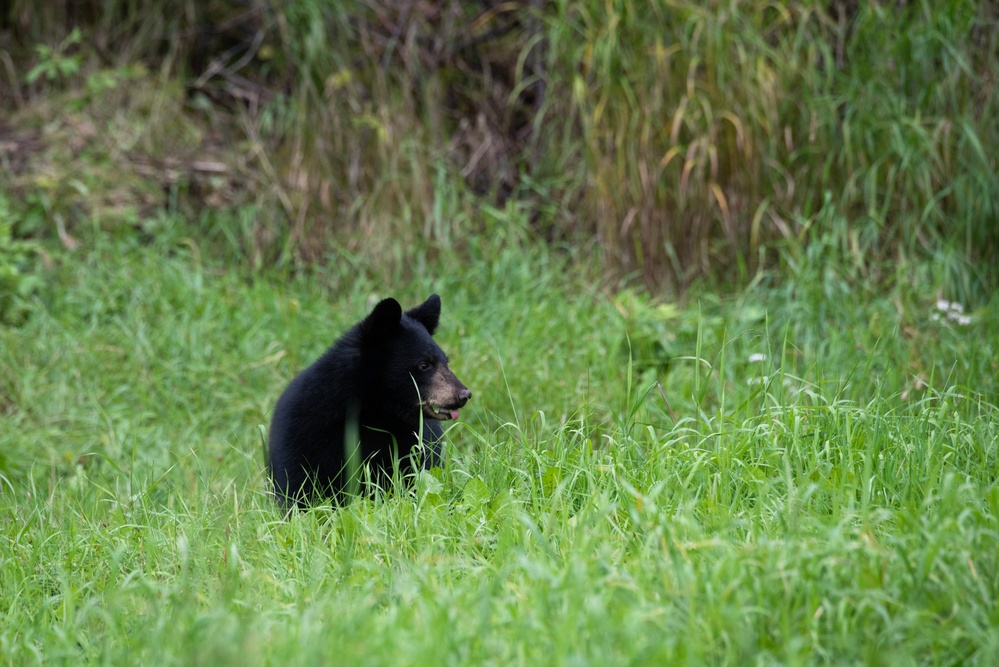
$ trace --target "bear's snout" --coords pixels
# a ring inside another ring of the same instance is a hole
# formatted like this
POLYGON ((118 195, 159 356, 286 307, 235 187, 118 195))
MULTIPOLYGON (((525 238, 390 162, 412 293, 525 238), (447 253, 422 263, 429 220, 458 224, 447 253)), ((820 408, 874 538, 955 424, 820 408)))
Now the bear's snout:
POLYGON ((420 392, 423 397, 421 404, 424 417, 437 420, 458 419, 458 411, 471 399, 472 393, 453 373, 445 363, 438 368, 425 393, 420 392))

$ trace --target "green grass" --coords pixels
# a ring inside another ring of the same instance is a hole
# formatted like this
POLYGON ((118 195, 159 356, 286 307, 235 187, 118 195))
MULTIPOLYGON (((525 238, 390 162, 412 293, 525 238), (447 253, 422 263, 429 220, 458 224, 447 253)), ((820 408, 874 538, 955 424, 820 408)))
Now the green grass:
POLYGON ((188 227, 167 217, 150 245, 97 235, 72 254, 48 247, 53 263, 22 327, 0 329, 0 658, 2 664, 456 664, 993 664, 999 655, 999 417, 999 320, 995 302, 974 313, 968 326, 933 318, 935 295, 921 292, 932 272, 884 296, 848 285, 829 258, 802 256, 797 274, 724 300, 704 292, 680 305, 656 303, 638 293, 596 291, 573 261, 513 235, 469 238, 459 261, 420 251, 405 256, 407 280, 347 254, 306 274, 252 270, 190 240, 188 227), (412 305, 435 290, 443 295, 443 320, 438 338, 475 396, 449 434, 450 461, 440 476, 425 474, 406 492, 285 517, 268 497, 260 430, 285 383, 382 295, 391 294, 412 305))
POLYGON ((108 3, 81 13, 64 1, 34 14, 10 5, 3 100, 13 125, 0 224, 0 664, 497 664, 994 664, 999 662, 999 305, 996 295, 996 23, 987 3, 726 3, 554 2, 533 13, 478 4, 340 3, 300 0, 258 11, 218 0, 179 12, 156 1, 136 9, 108 3), (444 298, 441 344, 475 397, 449 433, 448 466, 388 496, 286 516, 271 502, 264 466, 264 435, 275 400, 289 380, 382 296, 418 304, 434 291, 444 298), (237 80, 202 75, 222 51, 244 63, 237 80), (629 288, 642 281, 686 294, 675 304, 629 288), (960 300, 968 321, 936 303, 960 300), (83 32, 64 35, 77 13, 83 32))

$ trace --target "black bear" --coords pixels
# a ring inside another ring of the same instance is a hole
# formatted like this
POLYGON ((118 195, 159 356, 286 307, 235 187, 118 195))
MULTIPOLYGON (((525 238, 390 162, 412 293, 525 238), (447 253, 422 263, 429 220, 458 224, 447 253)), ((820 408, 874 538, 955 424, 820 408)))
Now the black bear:
POLYGON ((443 441, 442 420, 458 419, 458 411, 471 397, 471 393, 449 368, 447 356, 432 338, 439 321, 441 302, 436 293, 420 305, 403 313, 400 304, 391 298, 380 301, 366 318, 352 327, 316 361, 294 378, 277 403, 270 428, 268 461, 276 495, 285 504, 303 507, 331 498, 341 501, 349 479, 360 479, 359 472, 364 465, 372 472, 372 480, 381 487, 390 481, 396 462, 402 475, 409 474, 417 464, 440 465, 443 441), (422 462, 414 450, 422 442, 422 462))

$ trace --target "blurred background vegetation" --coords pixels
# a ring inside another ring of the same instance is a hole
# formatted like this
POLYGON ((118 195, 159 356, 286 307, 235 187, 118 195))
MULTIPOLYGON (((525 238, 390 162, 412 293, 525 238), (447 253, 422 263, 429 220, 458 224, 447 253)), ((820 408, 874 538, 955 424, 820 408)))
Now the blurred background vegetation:
POLYGON ((180 212, 197 227, 199 244, 217 240, 254 266, 314 264, 360 251, 405 277, 408 248, 467 255, 477 236, 512 232, 598 266, 609 286, 638 285, 666 295, 681 294, 696 282, 734 286, 814 273, 820 290, 858 283, 886 287, 919 279, 964 304, 982 303, 996 286, 999 242, 999 104, 997 98, 999 3, 964 0, 775 2, 746 1, 524 0, 286 0, 2 0, 0 4, 0 174, 0 280, 7 295, 31 290, 31 263, 46 259, 32 244, 48 237, 71 249, 90 233, 157 235, 166 217, 180 212), (503 230, 512 209, 525 222, 518 231, 503 230))

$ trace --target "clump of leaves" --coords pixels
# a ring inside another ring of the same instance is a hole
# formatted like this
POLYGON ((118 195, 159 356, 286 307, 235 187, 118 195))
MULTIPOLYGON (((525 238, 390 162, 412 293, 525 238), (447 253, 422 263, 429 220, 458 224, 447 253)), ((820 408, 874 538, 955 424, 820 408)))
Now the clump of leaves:
POLYGON ((37 270, 38 248, 34 242, 16 238, 13 233, 14 217, 6 197, 0 195, 0 324, 19 324, 23 322, 27 314, 28 299, 42 282, 37 270))
POLYGON ((55 48, 42 44, 35 46, 39 62, 26 74, 26 81, 30 84, 43 77, 50 82, 68 79, 77 74, 80 70, 81 59, 79 53, 70 53, 81 41, 81 30, 77 27, 55 48))

